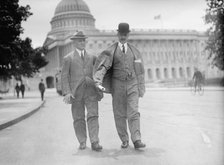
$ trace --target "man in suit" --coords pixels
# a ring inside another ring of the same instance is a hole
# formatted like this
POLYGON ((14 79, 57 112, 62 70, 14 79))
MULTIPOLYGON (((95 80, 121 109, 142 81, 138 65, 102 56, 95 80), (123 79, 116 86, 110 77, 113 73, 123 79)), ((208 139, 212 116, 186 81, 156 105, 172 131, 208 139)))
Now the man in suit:
POLYGON ((71 38, 73 41, 75 48, 74 52, 64 57, 63 62, 62 73, 61 77, 62 83, 62 90, 64 97, 64 102, 72 104, 71 109, 72 109, 73 123, 74 128, 76 136, 80 144, 79 149, 84 150, 86 147, 86 141, 87 139, 85 115, 85 106, 87 110, 87 123, 90 141, 92 150, 97 151, 101 151, 102 147, 99 143, 99 139, 98 134, 99 134, 98 111, 98 102, 102 97, 95 85, 95 84, 92 78, 92 72, 96 57, 92 56, 87 53, 85 49, 86 43, 86 37, 82 31, 78 31, 78 32, 74 34, 71 38))
POLYGON ((17 98, 19 98, 20 87, 18 83, 16 83, 15 90, 17 94, 17 98))
POLYGON ((20 90, 22 94, 22 98, 24 98, 25 88, 25 86, 21 80, 20 90))
POLYGON ((143 97, 145 91, 144 72, 144 68, 141 55, 139 51, 132 45, 128 43, 129 31, 129 24, 125 23, 120 23, 118 27, 118 31, 117 35, 119 40, 120 41, 115 43, 100 54, 98 57, 94 67, 94 75, 93 77, 97 87, 103 91, 108 92, 112 94, 112 100, 114 117, 117 131, 120 138, 122 142, 121 148, 127 148, 129 145, 129 136, 127 130, 127 120, 131 135, 131 139, 134 145, 135 149, 145 148, 143 147, 147 146, 141 141, 140 124, 140 114, 138 111, 138 105, 139 97, 143 97))
POLYGON ((39 90, 41 94, 41 99, 43 102, 44 98, 45 86, 43 82, 43 79, 41 79, 41 81, 38 86, 39 88, 39 90))

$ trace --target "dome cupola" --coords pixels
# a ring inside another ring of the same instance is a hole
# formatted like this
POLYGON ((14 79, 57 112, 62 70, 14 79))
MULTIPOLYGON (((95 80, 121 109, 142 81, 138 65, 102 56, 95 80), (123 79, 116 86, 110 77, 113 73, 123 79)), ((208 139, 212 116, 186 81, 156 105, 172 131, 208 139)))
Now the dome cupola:
POLYGON ((58 34, 63 35, 74 33, 74 31, 79 30, 91 31, 96 30, 95 25, 95 20, 91 13, 90 12, 89 8, 86 3, 82 0, 61 0, 57 6, 55 10, 54 15, 51 21, 51 30, 49 33, 50 35, 54 34, 58 34))
POLYGON ((55 10, 55 15, 62 14, 68 12, 81 11, 85 11, 89 13, 90 13, 90 11, 86 3, 82 0, 62 0, 57 6, 55 10))

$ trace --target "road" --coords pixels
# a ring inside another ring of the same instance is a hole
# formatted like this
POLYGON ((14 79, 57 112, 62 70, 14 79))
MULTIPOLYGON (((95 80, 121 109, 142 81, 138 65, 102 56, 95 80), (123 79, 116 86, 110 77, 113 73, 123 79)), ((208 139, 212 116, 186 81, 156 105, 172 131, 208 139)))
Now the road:
POLYGON ((103 151, 98 153, 91 150, 89 140, 87 144, 88 148, 83 151, 78 150, 79 145, 77 141, 73 130, 70 106, 63 103, 62 98, 56 94, 51 93, 47 95, 45 106, 37 113, 25 120, 9 128, 0 131, 0 164, 9 165, 66 165, 79 164, 92 165, 117 164, 146 165, 150 164, 155 165, 224 165, 224 114, 223 110, 224 104, 223 100, 224 96, 224 91, 205 91, 204 96, 195 95, 194 97, 189 90, 152 90, 148 89, 144 98, 140 99, 141 125, 142 139, 147 145, 146 150, 136 151, 131 143, 129 149, 120 149, 121 143, 116 132, 113 116, 110 95, 105 95, 104 99, 100 102, 100 142, 104 147, 103 151))

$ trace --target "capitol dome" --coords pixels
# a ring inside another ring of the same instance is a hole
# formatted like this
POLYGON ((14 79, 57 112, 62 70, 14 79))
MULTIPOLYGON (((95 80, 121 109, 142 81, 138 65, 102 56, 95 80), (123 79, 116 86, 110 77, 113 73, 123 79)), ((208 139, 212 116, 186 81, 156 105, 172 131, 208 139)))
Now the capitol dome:
POLYGON ((86 3, 82 0, 61 0, 57 6, 55 10, 54 15, 51 21, 51 31, 48 33, 51 35, 68 35, 73 33, 77 30, 92 31, 96 30, 95 25, 95 20, 91 13, 89 8, 86 3))
POLYGON ((66 12, 82 11, 85 11, 89 13, 90 13, 90 11, 86 3, 82 0, 62 0, 57 6, 55 10, 55 15, 66 12))

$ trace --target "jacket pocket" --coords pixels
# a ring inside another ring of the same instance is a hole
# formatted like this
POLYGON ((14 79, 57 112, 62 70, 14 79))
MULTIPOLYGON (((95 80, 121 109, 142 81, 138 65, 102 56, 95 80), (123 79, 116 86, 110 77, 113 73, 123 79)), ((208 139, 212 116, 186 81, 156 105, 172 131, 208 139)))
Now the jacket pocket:
POLYGON ((134 61, 134 67, 136 75, 139 75, 144 73, 144 69, 143 65, 141 61, 141 59, 138 59, 134 61))

